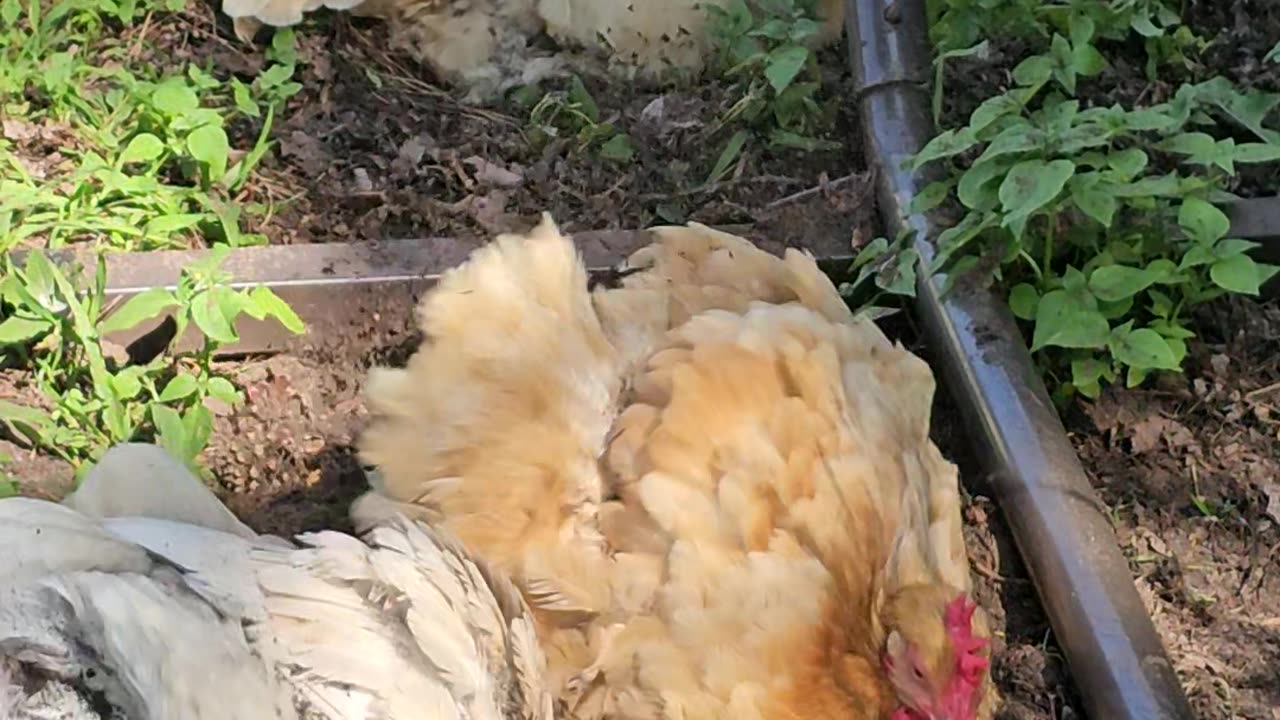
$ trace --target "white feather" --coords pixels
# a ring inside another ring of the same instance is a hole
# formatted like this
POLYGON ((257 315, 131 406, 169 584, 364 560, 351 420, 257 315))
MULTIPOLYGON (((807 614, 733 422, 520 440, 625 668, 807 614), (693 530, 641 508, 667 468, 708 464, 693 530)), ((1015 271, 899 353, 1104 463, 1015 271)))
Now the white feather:
MULTIPOLYGON (((179 463, 157 462, 154 453, 138 470, 153 473, 142 483, 122 466, 95 469, 80 496, 79 507, 110 511, 110 518, 94 517, 54 503, 15 498, 0 501, 0 651, 28 671, 53 674, 72 694, 98 692, 127 717, 196 720, 291 720, 300 716, 338 720, 401 718, 492 720, 508 717, 550 719, 550 699, 540 685, 545 660, 536 652, 508 653, 507 635, 518 637, 522 649, 533 634, 531 617, 508 582, 482 570, 455 541, 399 516, 387 517, 366 542, 337 532, 300 535, 301 547, 271 537, 244 537, 216 508, 200 506, 215 501, 179 463)), ((102 462, 130 464, 151 451, 109 452, 102 462)), ((0 676, 0 702, 12 702, 8 690, 0 676)))

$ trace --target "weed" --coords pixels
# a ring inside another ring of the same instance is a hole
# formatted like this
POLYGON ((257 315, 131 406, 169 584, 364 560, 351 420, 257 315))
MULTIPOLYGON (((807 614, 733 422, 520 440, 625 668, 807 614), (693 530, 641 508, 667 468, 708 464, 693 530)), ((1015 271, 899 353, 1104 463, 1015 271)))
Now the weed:
POLYGON ((624 164, 634 159, 634 148, 627 134, 617 129, 612 123, 601 119, 599 106, 578 76, 574 75, 567 91, 541 94, 535 86, 520 89, 512 100, 518 105, 530 106, 531 140, 536 147, 559 137, 573 137, 579 152, 593 148, 603 159, 624 164))
POLYGON ((771 147, 812 151, 839 148, 840 144, 816 136, 830 125, 831 116, 817 101, 821 80, 816 57, 808 44, 821 29, 816 19, 816 0, 745 0, 732 0, 722 6, 708 5, 709 22, 708 31, 717 55, 718 68, 732 83, 729 96, 735 99, 720 115, 715 127, 737 128, 719 154, 707 183, 719 181, 737 158, 753 134, 763 135, 771 147))
MULTIPOLYGON (((236 340, 235 321, 240 316, 274 317, 295 333, 303 330, 297 316, 267 288, 233 290, 217 266, 230 246, 263 243, 266 237, 242 231, 245 208, 236 203, 266 152, 275 112, 297 91, 292 31, 277 32, 268 56, 272 63, 252 83, 218 78, 196 64, 165 70, 137 59, 138 44, 121 31, 145 17, 182 9, 182 0, 0 0, 0 191, 0 366, 25 370, 42 399, 32 407, 0 400, 0 421, 11 434, 82 469, 115 442, 152 438, 192 465, 209 438, 213 420, 206 403, 239 404, 244 398, 229 379, 216 373, 210 361, 217 346, 236 340), (144 292, 115 311, 105 305, 103 251, 214 245, 208 260, 185 269, 176 289, 144 292), (102 340, 105 335, 162 314, 171 313, 180 331, 193 324, 206 338, 200 349, 133 363, 102 340), (85 283, 82 273, 55 264, 45 250, 86 243, 98 257, 96 274, 85 283), (232 126, 258 128, 248 147, 235 147, 232 126), (27 247, 26 260, 19 265, 12 251, 27 247)), ((15 490, 0 482, 0 495, 15 490)))
MULTIPOLYGON (((276 62, 249 87, 234 78, 225 84, 193 64, 183 74, 162 74, 149 67, 103 61, 127 59, 124 47, 98 36, 109 21, 127 22, 157 8, 95 0, 65 0, 42 14, 41 3, 6 0, 0 7, 0 33, 6 48, 0 55, 0 96, 12 99, 2 108, 18 138, 60 128, 57 159, 37 168, 18 154, 13 143, 0 140, 0 251, 35 242, 55 249, 68 243, 88 240, 127 250, 191 246, 201 239, 238 245, 266 242, 264 237, 240 232, 241 211, 229 199, 241 190, 268 149, 267 138, 276 108, 300 87, 290 81, 294 65, 276 62), (267 111, 257 141, 246 152, 233 149, 225 128, 236 117, 259 118, 267 111), (100 46, 101 57, 91 58, 81 46, 100 46)), ((277 34, 277 44, 292 42, 290 33, 277 34)))
MULTIPOLYGON (((1224 191, 1238 164, 1280 161, 1280 133, 1263 125, 1268 113, 1280 104, 1280 95, 1239 91, 1222 78, 1182 86, 1169 101, 1146 107, 1083 107, 1076 97, 1080 81, 1098 75, 1108 64, 1096 43, 1135 34, 1148 40, 1175 36, 1183 28, 1176 13, 1156 0, 1074 0, 1070 3, 962 2, 947 2, 934 33, 943 45, 958 45, 939 57, 978 53, 976 27, 994 26, 994 16, 1006 16, 1028 35, 1040 37, 1039 52, 1026 57, 1012 69, 1013 88, 981 103, 963 125, 938 134, 912 161, 913 168, 946 161, 953 171, 924 190, 913 209, 923 212, 952 199, 964 210, 963 218, 939 235, 937 266, 952 276, 982 268, 1004 285, 1012 312, 1031 326, 1031 348, 1064 399, 1077 392, 1095 398, 1103 385, 1122 377, 1134 387, 1153 372, 1180 370, 1193 331, 1187 326, 1188 309, 1226 293, 1254 294, 1279 268, 1254 262, 1247 253, 1255 244, 1229 237, 1228 217, 1214 205, 1229 196, 1224 191), (1240 142, 1220 130, 1225 121, 1253 137, 1240 142)), ((1174 59, 1169 47, 1186 48, 1182 40, 1172 45, 1146 45, 1164 63, 1174 59)))
POLYGON ((78 293, 74 275, 56 266, 39 248, 28 253, 24 267, 14 267, 9 258, 0 296, 14 310, 0 325, 0 346, 33 370, 32 381, 49 407, 27 407, 0 400, 0 422, 43 450, 59 456, 79 467, 98 458, 110 445, 140 438, 153 438, 195 469, 195 458, 207 443, 213 420, 205 401, 210 398, 234 407, 244 401, 241 393, 212 367, 213 351, 220 345, 236 341, 235 322, 242 313, 258 319, 273 317, 295 334, 304 331, 300 319, 268 288, 260 286, 246 291, 227 287, 228 276, 217 269, 229 248, 220 245, 205 259, 184 269, 175 291, 159 288, 140 293, 109 314, 104 304, 105 263, 100 260, 90 290, 78 293), (192 324, 205 336, 198 351, 158 357, 144 364, 130 364, 125 357, 110 357, 104 349, 103 336, 126 329, 170 311, 176 323, 175 343, 192 324))

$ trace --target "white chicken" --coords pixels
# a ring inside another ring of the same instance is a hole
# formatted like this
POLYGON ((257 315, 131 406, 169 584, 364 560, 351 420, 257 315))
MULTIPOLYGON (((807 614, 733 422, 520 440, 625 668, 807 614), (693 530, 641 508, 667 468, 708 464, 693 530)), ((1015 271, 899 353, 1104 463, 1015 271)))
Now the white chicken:
POLYGON ((740 238, 697 225, 654 229, 655 243, 631 256, 622 287, 588 290, 586 272, 571 241, 547 217, 528 236, 502 235, 444 276, 418 307, 424 343, 403 369, 375 368, 366 389, 374 419, 360 440, 361 458, 377 467, 371 490, 351 507, 357 528, 399 513, 436 522, 523 588, 548 656, 549 687, 580 717, 638 720, 885 720, 970 720, 991 718, 997 700, 988 673, 990 630, 974 601, 962 531, 957 471, 928 439, 934 379, 926 363, 891 341, 868 319, 855 317, 812 258, 795 250, 774 257, 740 238))
POLYGON ((272 536, 258 536, 236 520, 183 466, 155 445, 125 444, 112 448, 64 505, 27 498, 0 499, 0 718, 7 720, 126 718, 134 720, 437 720, 551 720, 552 699, 542 684, 545 664, 525 605, 511 583, 475 560, 446 535, 402 518, 391 518, 361 539, 330 531, 300 535, 297 545, 272 536))

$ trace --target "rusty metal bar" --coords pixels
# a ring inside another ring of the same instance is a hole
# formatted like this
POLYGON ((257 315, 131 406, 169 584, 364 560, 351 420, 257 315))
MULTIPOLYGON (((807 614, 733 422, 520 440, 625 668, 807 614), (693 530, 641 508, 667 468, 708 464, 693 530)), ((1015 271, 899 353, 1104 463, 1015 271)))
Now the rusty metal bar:
MULTIPOLYGON (((486 239, 427 238, 352 244, 343 243, 249 247, 230 250, 221 268, 232 276, 232 287, 268 286, 290 305, 308 326, 305 336, 295 337, 273 319, 258 321, 243 315, 237 326, 241 341, 218 348, 220 356, 280 352, 322 339, 333 341, 368 334, 370 325, 382 322, 408 322, 418 298, 448 269, 459 264, 486 239)), ((106 254, 108 313, 136 294, 155 287, 175 288, 183 268, 207 256, 205 250, 106 254)), ((576 233, 573 237, 594 277, 600 277, 650 240, 643 229, 576 233)), ((146 356, 159 351, 173 337, 174 325, 167 315, 112 335, 107 340, 127 348, 131 356, 146 356)), ((814 238, 805 246, 826 268, 842 270, 853 258, 847 238, 814 238)), ((177 347, 188 350, 202 341, 198 328, 188 327, 177 347)), ((784 246, 765 238, 753 238, 761 247, 780 254, 784 246)), ((751 227, 727 226, 722 229, 751 237, 751 227)), ((77 260, 74 254, 60 253, 59 261, 77 260)))
MULTIPOLYGON (((1105 507, 1093 491, 1005 304, 988 292, 958 284, 954 293, 942 300, 938 281, 922 276, 916 305, 929 343, 944 362, 941 369, 992 480, 993 488, 1091 717, 1100 720, 1191 720, 1193 714, 1117 544, 1105 507)), ((877 172, 880 211, 890 237, 905 229, 912 231, 925 268, 935 255, 936 226, 927 215, 909 212, 910 201, 927 181, 902 167, 933 135, 928 88, 930 56, 924 0, 846 0, 849 43, 867 154, 877 172)))

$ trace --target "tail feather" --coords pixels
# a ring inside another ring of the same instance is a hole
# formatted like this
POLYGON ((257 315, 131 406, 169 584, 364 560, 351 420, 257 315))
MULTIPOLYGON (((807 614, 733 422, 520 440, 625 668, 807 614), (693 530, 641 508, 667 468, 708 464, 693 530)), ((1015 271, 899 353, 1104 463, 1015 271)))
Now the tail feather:
POLYGON ((147 443, 121 443, 110 448, 94 466, 76 491, 64 500, 63 504, 89 516, 104 518, 137 516, 191 524, 232 534, 247 539, 257 538, 256 534, 236 517, 180 462, 159 446, 147 443))

